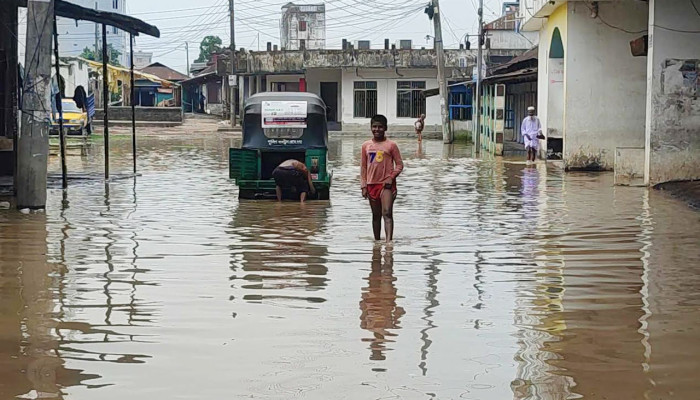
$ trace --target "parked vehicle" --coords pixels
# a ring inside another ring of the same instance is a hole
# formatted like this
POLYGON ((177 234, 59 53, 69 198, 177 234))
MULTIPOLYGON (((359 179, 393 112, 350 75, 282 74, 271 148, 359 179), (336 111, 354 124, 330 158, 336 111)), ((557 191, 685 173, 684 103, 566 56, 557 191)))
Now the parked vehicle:
MULTIPOLYGON (((64 132, 69 135, 85 136, 88 130, 88 116, 87 112, 77 107, 76 103, 71 99, 62 99, 63 124, 64 132)), ((50 127, 50 135, 59 135, 59 114, 55 113, 52 119, 50 127)))
MULTIPOLYGON (((229 175, 239 187, 239 198, 250 199, 275 198, 275 183, 272 177, 273 170, 282 162, 289 159, 295 159, 305 163, 311 174, 316 191, 316 195, 309 198, 328 200, 332 174, 327 168, 328 136, 326 121, 326 108, 324 102, 314 94, 299 92, 267 92, 250 96, 244 106, 242 141, 241 148, 229 148, 229 175)), ((298 195, 293 193, 284 193, 285 198, 298 195)))

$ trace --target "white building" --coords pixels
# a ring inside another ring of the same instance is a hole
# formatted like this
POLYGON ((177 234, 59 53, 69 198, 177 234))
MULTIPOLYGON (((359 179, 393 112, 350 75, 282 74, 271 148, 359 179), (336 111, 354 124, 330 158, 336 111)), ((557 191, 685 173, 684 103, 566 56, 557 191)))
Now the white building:
POLYGON ((289 3, 282 7, 283 14, 280 23, 280 31, 281 45, 282 49, 290 50, 311 49, 324 49, 326 36, 325 23, 325 4, 303 5, 297 5, 293 3, 289 3))
MULTIPOLYGON (((88 64, 75 58, 61 58, 61 62, 59 63, 61 76, 63 78, 65 85, 65 91, 64 93, 66 97, 73 97, 75 90, 78 86, 82 86, 87 94, 89 87, 89 68, 88 64)), ((54 70, 52 67, 52 76, 55 76, 54 70)))
POLYGON ((153 54, 152 52, 134 51, 134 68, 139 70, 144 68, 152 64, 152 60, 153 54))
POLYGON ((647 2, 624 0, 591 2, 556 0, 522 0, 520 9, 521 30, 539 32, 538 111, 548 142, 554 140, 563 146, 564 163, 567 169, 613 169, 626 182, 640 182, 652 184, 673 180, 700 179, 700 36, 700 16, 688 0, 651 0, 647 2))
MULTIPOLYGON (((86 47, 94 52, 96 40, 100 49, 102 45, 102 25, 91 22, 83 21, 76 21, 71 19, 59 18, 57 22, 58 26, 59 40, 59 51, 61 57, 68 56, 79 56, 86 47)), ((129 37, 127 33, 109 25, 107 28, 107 42, 116 50, 120 52, 119 63, 124 66, 128 65, 129 59, 128 55, 129 49, 129 37)), ((70 0, 71 2, 84 7, 89 8, 118 13, 126 14, 126 0, 70 0)), ((26 25, 20 25, 20 32, 26 32, 26 25)), ((20 55, 21 63, 24 60, 20 55)))
MULTIPOLYGON (((244 100, 250 95, 265 91, 304 91, 318 94, 328 107, 327 114, 330 129, 341 129, 345 131, 367 131, 370 119, 374 114, 384 114, 387 118, 392 131, 413 132, 413 124, 420 114, 426 114, 426 131, 439 132, 441 123, 440 100, 438 96, 426 97, 423 92, 438 87, 435 50, 377 50, 348 50, 253 52, 242 55, 239 64, 248 65, 248 70, 240 70, 239 97, 244 100)), ((450 81, 462 81, 471 76, 476 51, 460 50, 446 50, 446 73, 450 81)))

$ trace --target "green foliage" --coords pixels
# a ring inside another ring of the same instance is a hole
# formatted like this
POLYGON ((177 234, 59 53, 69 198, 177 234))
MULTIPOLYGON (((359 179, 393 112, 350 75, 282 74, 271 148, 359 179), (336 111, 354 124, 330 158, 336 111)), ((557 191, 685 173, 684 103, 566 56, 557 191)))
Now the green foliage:
MULTIPOLYGON (((108 44, 109 60, 109 64, 116 66, 122 66, 119 62, 119 57, 123 54, 119 51, 113 48, 112 44, 108 44)), ((95 57, 95 52, 91 49, 89 47, 85 47, 83 51, 79 56, 86 59, 101 62, 102 60, 102 51, 98 52, 97 57, 95 57)))
POLYGON ((203 62, 211 60, 211 54, 219 52, 222 50, 222 40, 217 36, 206 36, 202 41, 200 45, 200 52, 199 56, 196 60, 196 62, 203 62))

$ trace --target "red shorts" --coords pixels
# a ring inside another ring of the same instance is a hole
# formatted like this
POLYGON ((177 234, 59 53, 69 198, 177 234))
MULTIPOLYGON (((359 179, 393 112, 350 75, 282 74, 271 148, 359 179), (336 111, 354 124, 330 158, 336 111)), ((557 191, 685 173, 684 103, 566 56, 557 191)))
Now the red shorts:
MULTIPOLYGON (((383 191, 385 189, 384 184, 368 184, 367 187, 368 194, 368 198, 373 201, 380 201, 380 198, 383 191)), ((397 195, 397 189, 395 181, 392 185, 391 190, 394 197, 397 195)))

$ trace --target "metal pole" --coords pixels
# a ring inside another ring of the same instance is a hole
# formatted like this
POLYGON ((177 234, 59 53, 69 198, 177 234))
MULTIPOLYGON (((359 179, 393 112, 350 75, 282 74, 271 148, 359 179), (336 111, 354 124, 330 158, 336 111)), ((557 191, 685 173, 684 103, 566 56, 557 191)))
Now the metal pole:
POLYGON ((66 161, 65 138, 63 122, 62 99, 62 95, 60 89, 60 73, 58 41, 57 19, 54 11, 53 25, 54 33, 54 51, 55 63, 56 79, 59 86, 59 95, 57 100, 56 98, 56 105, 59 116, 59 139, 62 179, 62 188, 67 189, 67 168, 66 161))
POLYGON ((130 78, 131 100, 132 122, 132 142, 133 164, 133 172, 135 175, 137 171, 136 164, 137 160, 136 145, 136 136, 135 113, 135 103, 134 99, 135 95, 134 76, 134 59, 133 50, 134 36, 130 32, 130 78))
POLYGON ((479 7, 478 12, 479 22, 479 34, 477 44, 478 47, 477 52, 477 63, 476 86, 476 108, 473 112, 474 120, 473 137, 474 141, 475 153, 480 153, 481 129, 480 123, 481 123, 481 77, 483 58, 482 50, 483 30, 483 0, 479 0, 479 7))
POLYGON ((107 41, 106 24, 102 24, 102 55, 103 69, 102 67, 103 75, 103 99, 104 121, 104 148, 105 170, 105 179, 109 180, 109 128, 108 124, 109 120, 108 114, 110 98, 109 96, 108 77, 108 56, 107 52, 108 48, 107 41))
POLYGON ((232 128, 236 126, 236 99, 235 94, 237 86, 236 67, 236 58, 235 51, 236 47, 235 40, 235 29, 234 6, 234 0, 229 0, 230 24, 231 57, 230 58, 230 74, 234 76, 234 84, 229 86, 230 111, 231 123, 232 128))
POLYGON ((450 128, 448 110, 448 105, 447 96, 448 98, 447 86, 445 76, 445 64, 443 43, 442 36, 441 22, 439 0, 433 0, 433 9, 434 13, 433 18, 435 33, 435 48, 437 56, 437 75, 439 87, 442 128, 443 142, 448 144, 453 142, 452 130, 450 128))

